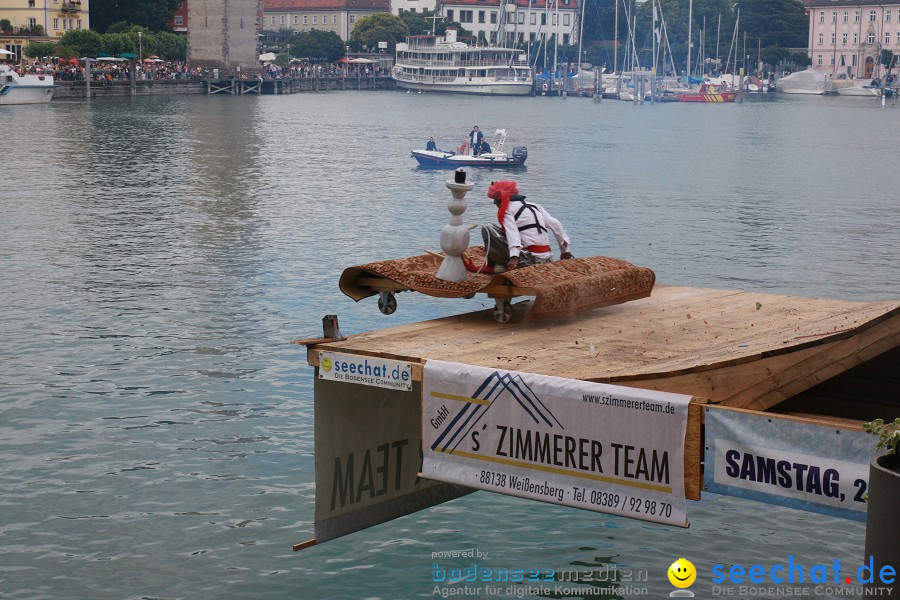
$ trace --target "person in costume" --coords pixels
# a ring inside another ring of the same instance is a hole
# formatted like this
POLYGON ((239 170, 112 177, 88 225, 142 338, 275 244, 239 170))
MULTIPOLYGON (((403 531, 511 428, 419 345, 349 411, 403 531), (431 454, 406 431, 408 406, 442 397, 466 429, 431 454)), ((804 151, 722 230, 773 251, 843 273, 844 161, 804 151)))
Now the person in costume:
POLYGON ((515 180, 493 182, 486 193, 498 208, 497 218, 499 225, 487 225, 482 227, 482 236, 488 252, 486 257, 487 266, 482 268, 483 272, 500 272, 551 261, 553 256, 550 248, 548 231, 552 231, 560 250, 560 259, 564 260, 573 258, 570 249, 570 240, 561 222, 552 216, 540 204, 527 202, 525 196, 520 194, 515 180))

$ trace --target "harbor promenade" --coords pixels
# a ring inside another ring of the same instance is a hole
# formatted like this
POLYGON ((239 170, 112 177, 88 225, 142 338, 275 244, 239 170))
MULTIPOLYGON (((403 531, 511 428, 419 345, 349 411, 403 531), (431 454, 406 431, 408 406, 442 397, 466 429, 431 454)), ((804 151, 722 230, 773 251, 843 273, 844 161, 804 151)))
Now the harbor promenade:
POLYGON ((389 76, 348 76, 346 77, 304 77, 288 79, 197 79, 183 80, 179 79, 167 80, 115 80, 104 83, 94 81, 88 86, 85 81, 56 81, 57 88, 54 93, 54 99, 95 97, 143 95, 204 94, 232 94, 236 95, 257 94, 289 94, 306 92, 346 90, 391 90, 396 88, 396 82, 389 76))

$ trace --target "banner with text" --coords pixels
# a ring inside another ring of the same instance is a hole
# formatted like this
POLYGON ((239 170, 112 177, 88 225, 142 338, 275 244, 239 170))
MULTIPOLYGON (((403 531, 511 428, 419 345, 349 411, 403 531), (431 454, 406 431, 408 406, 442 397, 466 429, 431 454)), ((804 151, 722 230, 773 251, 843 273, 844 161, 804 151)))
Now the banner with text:
POLYGON ((541 501, 680 526, 687 526, 684 486, 684 446, 690 396, 431 360, 425 364, 423 387, 423 474, 429 478, 541 501))
POLYGON ((335 381, 373 386, 406 391, 412 391, 412 372, 410 363, 379 358, 375 357, 327 352, 320 352, 320 359, 319 378, 335 381))
POLYGON ((704 489, 711 492, 747 498, 767 503, 862 521, 866 519, 866 500, 869 461, 874 453, 874 437, 863 432, 810 423, 773 414, 762 414, 717 407, 707 407, 705 419, 705 460, 704 489))

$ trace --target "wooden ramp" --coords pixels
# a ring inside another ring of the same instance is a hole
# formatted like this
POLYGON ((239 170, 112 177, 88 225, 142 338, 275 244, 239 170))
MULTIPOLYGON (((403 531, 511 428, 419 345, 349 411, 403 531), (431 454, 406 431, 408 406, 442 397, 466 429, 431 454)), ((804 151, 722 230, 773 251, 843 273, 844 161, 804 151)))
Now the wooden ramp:
MULTIPOLYGON (((656 286, 651 297, 591 311, 555 323, 525 321, 503 325, 493 322, 484 311, 359 334, 342 341, 312 346, 308 360, 317 367, 317 349, 405 360, 419 365, 428 358, 687 394, 727 406, 764 411, 900 346, 900 300, 881 302, 854 302, 672 286, 656 286)), ((900 386, 896 382, 888 385, 895 392, 900 386)))

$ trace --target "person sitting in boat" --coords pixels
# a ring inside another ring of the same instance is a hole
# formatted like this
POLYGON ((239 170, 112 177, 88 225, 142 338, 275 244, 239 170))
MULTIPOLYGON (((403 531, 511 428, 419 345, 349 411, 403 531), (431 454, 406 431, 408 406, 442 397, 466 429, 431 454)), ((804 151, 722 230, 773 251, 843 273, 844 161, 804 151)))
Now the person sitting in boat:
POLYGON ((433 137, 430 137, 426 145, 426 150, 429 151, 437 151, 436 143, 433 137))
MULTIPOLYGON (((486 225, 482 227, 482 236, 487 249, 486 266, 480 268, 482 272, 495 273, 552 261, 553 256, 550 248, 548 230, 553 232, 561 252, 560 259, 564 260, 573 258, 567 233, 560 221, 553 217, 539 204, 526 202, 526 197, 520 194, 515 181, 492 182, 487 194, 498 208, 497 216, 499 225, 486 225)), ((467 269, 477 270, 472 263, 467 263, 467 269)))
POLYGON ((473 156, 478 156, 481 152, 481 147, 484 140, 484 134, 480 131, 478 126, 475 125, 469 135, 469 144, 473 151, 473 156))
POLYGON ((468 142, 464 139, 461 144, 457 150, 457 155, 464 155, 467 153, 468 147, 468 142))
POLYGON ((488 143, 487 140, 483 140, 481 145, 481 149, 480 154, 486 154, 491 153, 491 148, 488 143))

